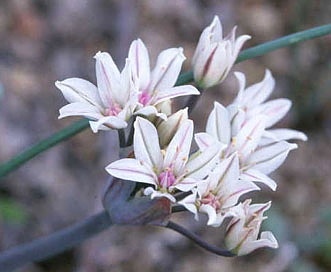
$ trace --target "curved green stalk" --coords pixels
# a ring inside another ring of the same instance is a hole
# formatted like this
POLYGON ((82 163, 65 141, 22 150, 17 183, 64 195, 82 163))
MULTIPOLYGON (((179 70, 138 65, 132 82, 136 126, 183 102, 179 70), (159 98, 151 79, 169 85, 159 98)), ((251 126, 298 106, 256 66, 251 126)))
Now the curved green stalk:
MULTIPOLYGON (((16 156, 12 159, 0 165, 0 178, 6 175, 19 167, 37 155, 57 144, 73 136, 88 127, 88 123, 87 120, 82 120, 72 124, 47 138, 41 141, 20 154, 16 156)), ((242 51, 236 62, 237 63, 262 55, 280 48, 288 46, 311 39, 327 35, 331 33, 331 24, 328 24, 286 36, 280 38, 242 51)), ((193 75, 192 71, 190 71, 180 75, 175 85, 181 85, 189 83, 193 81, 193 75)))
POLYGON ((73 123, 61 130, 47 138, 37 143, 28 149, 24 151, 10 160, 0 165, 0 178, 6 175, 16 169, 42 152, 47 150, 61 142, 73 136, 87 128, 89 125, 88 120, 83 119, 73 123))

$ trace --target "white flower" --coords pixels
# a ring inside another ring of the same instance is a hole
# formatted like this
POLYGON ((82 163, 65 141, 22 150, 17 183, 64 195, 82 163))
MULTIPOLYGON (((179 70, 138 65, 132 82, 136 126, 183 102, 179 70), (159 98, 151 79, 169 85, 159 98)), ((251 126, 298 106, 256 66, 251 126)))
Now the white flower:
POLYGON ((197 184, 197 189, 195 193, 185 198, 181 201, 179 203, 195 214, 195 218, 198 219, 198 212, 204 213, 208 214, 209 219, 207 224, 216 227, 221 225, 224 219, 236 215, 229 209, 237 204, 239 198, 244 194, 254 190, 260 190, 253 182, 244 182, 239 180, 240 171, 239 170, 239 161, 236 153, 230 157, 222 161, 208 177, 207 179, 197 184))
POLYGON ((54 84, 60 89, 66 100, 70 103, 60 109, 60 114, 59 118, 63 118, 69 116, 83 116, 91 120, 90 125, 93 131, 112 129, 119 129, 127 126, 127 121, 132 115, 137 103, 138 90, 132 72, 130 60, 126 59, 126 64, 122 72, 119 71, 109 54, 104 52, 99 52, 95 55, 96 63, 96 67, 97 87, 90 82, 79 78, 69 78, 62 81, 58 81, 54 84))
POLYGON ((139 101, 140 105, 137 109, 136 114, 148 116, 151 115, 156 115, 165 119, 166 118, 165 114, 159 113, 156 107, 158 105, 162 102, 178 96, 193 95, 198 95, 199 91, 194 87, 190 85, 174 86, 179 75, 183 62, 186 58, 183 54, 183 48, 172 48, 162 51, 157 58, 156 65, 152 72, 150 69, 150 63, 147 49, 143 42, 139 39, 133 41, 130 47, 128 57, 132 63, 133 74, 135 75, 138 80, 139 86, 139 101))
MULTIPOLYGON (((271 94, 274 89, 275 81, 270 71, 266 70, 264 78, 262 81, 245 88, 246 81, 244 73, 235 72, 235 75, 239 83, 240 88, 237 96, 233 103, 228 107, 232 115, 236 114, 238 110, 245 112, 245 120, 249 119, 259 114, 267 116, 265 128, 267 129, 271 127, 279 121, 286 115, 290 108, 292 103, 289 99, 281 98, 265 102, 266 100, 271 94)), ((287 129, 278 129, 274 130, 269 130, 264 133, 264 136, 276 140, 285 140, 296 139, 306 141, 308 137, 303 133, 295 130, 287 129)))
POLYGON ((269 231, 262 232, 259 240, 258 238, 260 227, 263 220, 267 218, 262 214, 271 207, 271 202, 263 204, 256 204, 250 205, 251 200, 246 200, 245 202, 238 205, 231 211, 237 215, 232 218, 227 227, 225 237, 225 244, 228 249, 239 256, 248 254, 253 251, 259 248, 264 247, 278 248, 278 243, 273 234, 269 231))
POLYGON ((249 35, 242 35, 236 39, 235 37, 236 27, 234 27, 230 34, 223 39, 222 26, 219 19, 216 15, 211 24, 206 28, 204 30, 201 35, 192 60, 193 71, 195 80, 200 87, 204 88, 208 88, 222 82, 226 77, 236 60, 241 48, 246 41, 251 38, 249 35))
POLYGON ((217 144, 198 153, 189 158, 189 154, 193 135, 193 124, 192 120, 185 120, 178 129, 165 151, 160 149, 158 134, 156 129, 152 123, 145 119, 137 117, 134 125, 135 129, 134 136, 134 149, 135 159, 128 158, 116 161, 107 166, 106 169, 111 175, 123 179, 150 184, 155 188, 149 187, 145 189, 145 195, 151 195, 151 198, 158 197, 166 197, 175 203, 176 199, 172 195, 176 190, 185 191, 190 191, 199 181, 207 176, 215 164, 218 159, 220 151, 220 144, 217 144))

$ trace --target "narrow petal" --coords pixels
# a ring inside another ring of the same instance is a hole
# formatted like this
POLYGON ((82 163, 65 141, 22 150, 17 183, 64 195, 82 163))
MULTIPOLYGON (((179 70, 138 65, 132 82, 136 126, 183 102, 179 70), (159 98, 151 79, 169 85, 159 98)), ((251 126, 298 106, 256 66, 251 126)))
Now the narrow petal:
POLYGON ((198 220, 198 212, 197 208, 195 204, 197 197, 197 192, 193 192, 192 194, 186 197, 182 200, 177 203, 183 206, 189 211, 195 215, 195 219, 198 220))
POLYGON ((264 78, 261 82, 252 85, 245 90, 241 98, 240 104, 248 109, 249 109, 253 108, 262 103, 269 97, 273 90, 275 85, 275 81, 270 71, 266 70, 264 78))
POLYGON ((196 133, 195 136, 195 140, 200 150, 203 151, 210 146, 216 143, 218 141, 215 138, 207 133, 196 133))
POLYGON ((120 73, 112 58, 108 53, 104 52, 99 52, 95 55, 96 63, 96 71, 97 83, 100 97, 105 107, 109 107, 112 103, 113 98, 112 95, 113 92, 120 89, 120 73))
POLYGON ((234 142, 235 147, 242 159, 245 159, 257 146, 259 142, 264 131, 266 119, 263 115, 259 115, 250 119, 242 128, 237 135, 234 142))
POLYGON ((188 108, 187 108, 180 110, 170 116, 166 121, 162 121, 157 127, 158 135, 159 133, 160 143, 161 147, 166 147, 174 136, 177 131, 184 121, 188 119, 188 108))
POLYGON ((147 87, 149 83, 150 79, 150 64, 149 57, 147 49, 145 45, 141 39, 137 39, 131 43, 128 56, 132 63, 132 68, 135 75, 138 78, 140 90, 145 90, 147 87))
POLYGON ((144 192, 145 195, 149 195, 151 198, 151 199, 164 197, 169 199, 171 202, 175 203, 176 201, 175 197, 170 194, 171 193, 166 193, 158 191, 151 187, 149 187, 145 189, 144 192))
POLYGON ((151 80, 149 87, 150 93, 161 90, 168 89, 174 86, 177 79, 181 70, 182 64, 185 59, 182 48, 171 48, 161 52, 157 60, 156 65, 152 73, 151 80))
POLYGON ((136 96, 136 104, 138 101, 138 96, 137 98, 138 90, 138 84, 136 83, 132 74, 132 64, 129 59, 126 59, 125 66, 122 71, 120 75, 120 88, 113 88, 112 90, 113 102, 118 104, 122 106, 123 107, 128 103, 131 97, 131 100, 133 96, 136 96))
POLYGON ((234 104, 240 103, 241 99, 242 101, 242 97, 244 94, 244 92, 246 84, 246 78, 244 73, 238 72, 234 72, 235 77, 236 77, 239 84, 239 89, 238 94, 234 102, 234 104))
POLYGON ((80 78, 69 78, 62 81, 56 81, 55 83, 56 87, 60 90, 65 98, 69 103, 80 102, 87 102, 92 105, 100 108, 101 106, 101 102, 98 91, 97 87, 95 85, 88 81, 80 78))
POLYGON ((176 97, 190 95, 199 95, 200 93, 194 86, 188 85, 182 85, 184 86, 179 86, 166 89, 162 89, 156 92, 156 94, 153 98, 151 103, 154 104, 159 104, 159 103, 176 97))
POLYGON ((259 171, 255 169, 248 169, 244 171, 243 172, 240 176, 240 178, 243 182, 247 182, 247 181, 251 182, 255 182, 262 183, 268 186, 271 190, 275 191, 277 187, 277 185, 275 181, 266 175, 259 171))
POLYGON ((266 123, 266 128, 268 128, 272 126, 280 120, 286 115, 289 110, 291 106, 291 102, 289 99, 285 99, 281 98, 282 99, 278 99, 272 100, 254 108, 248 113, 249 117, 259 115, 257 114, 262 114, 266 116, 267 116, 266 123))
POLYGON ((150 167, 144 163, 139 161, 135 159, 125 158, 127 159, 122 159, 114 162, 110 164, 106 167, 106 171, 113 176, 121 179, 134 181, 144 183, 151 184, 157 186, 157 178, 155 174, 150 167))
POLYGON ((90 125, 93 132, 97 134, 98 130, 104 130, 104 126, 105 126, 112 129, 119 129, 127 127, 127 122, 115 116, 105 116, 96 121, 90 121, 90 125))
POLYGON ((186 192, 191 191, 201 180, 196 179, 192 178, 185 178, 178 183, 173 187, 181 191, 186 192))
POLYGON ((243 35, 239 36, 235 41, 235 44, 233 46, 233 57, 236 59, 244 43, 250 39, 251 39, 251 36, 249 35, 243 35))
POLYGON ((285 141, 280 141, 269 145, 260 147, 252 153, 247 162, 248 165, 253 165, 254 169, 258 170, 267 175, 279 167, 283 163, 287 156, 290 151, 298 147, 296 144, 291 144, 285 141))
POLYGON ((298 140, 307 141, 308 137, 302 132, 296 130, 281 128, 283 129, 276 129, 268 130, 268 132, 273 134, 276 138, 278 141, 285 140, 298 140))
POLYGON ((220 152, 221 152, 223 147, 224 146, 219 143, 217 143, 207 148, 203 151, 197 155, 195 155, 191 156, 194 157, 187 162, 186 166, 187 176, 199 179, 202 179, 206 177, 209 173, 215 166, 219 159, 220 152))
POLYGON ((147 106, 135 111, 135 115, 139 115, 148 117, 151 116, 155 116, 159 117, 164 120, 167 120, 167 116, 163 113, 159 113, 155 106, 147 106))
POLYGON ((207 225, 214 225, 216 221, 217 217, 217 216, 215 208, 209 205, 201 205, 200 209, 199 207, 199 212, 204 213, 208 215, 208 220, 207 225))
POLYGON ((174 172, 176 174, 181 174, 183 168, 187 162, 191 146, 192 139, 193 135, 193 120, 186 120, 180 127, 173 138, 170 142, 167 148, 164 160, 164 167, 169 167, 173 166, 174 172))
POLYGON ((231 126, 229 116, 227 109, 217 102, 214 102, 214 108, 210 114, 207 121, 206 130, 207 133, 213 136, 221 142, 225 144, 229 144, 231 139, 231 126))
POLYGON ((103 116, 98 109, 94 106, 88 103, 84 102, 76 102, 67 105, 61 108, 59 111, 60 114, 58 118, 61 119, 65 117, 72 116, 83 116, 90 119, 96 120, 103 117, 103 116))
POLYGON ((147 120, 138 116, 134 124, 135 131, 134 134, 134 150, 136 159, 144 162, 150 165, 155 169, 160 170, 162 166, 163 159, 160 148, 158 136, 157 131, 155 127, 152 123, 147 120))
POLYGON ((248 254, 257 249, 263 247, 278 248, 278 243, 276 239, 273 234, 269 231, 266 231, 261 233, 261 237, 259 240, 251 241, 245 243, 244 241, 243 245, 240 248, 237 254, 239 256, 245 255, 248 254))

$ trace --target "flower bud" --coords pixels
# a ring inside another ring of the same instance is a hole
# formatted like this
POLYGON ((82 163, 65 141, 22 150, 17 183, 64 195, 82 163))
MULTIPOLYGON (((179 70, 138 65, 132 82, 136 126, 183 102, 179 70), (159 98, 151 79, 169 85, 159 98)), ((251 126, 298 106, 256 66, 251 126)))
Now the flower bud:
POLYGON ((278 248, 278 243, 273 234, 269 231, 262 232, 258 240, 258 236, 261 224, 263 220, 268 217, 263 216, 264 211, 268 210, 271 206, 271 202, 263 204, 256 204, 250 205, 251 200, 247 200, 243 203, 241 203, 232 210, 238 215, 233 217, 226 229, 225 242, 226 247, 232 252, 239 256, 248 254, 253 251, 261 247, 265 247, 278 248))
POLYGON ((204 30, 201 35, 192 60, 194 79, 201 88, 208 88, 222 82, 226 77, 236 60, 240 50, 246 40, 252 38, 248 35, 239 36, 236 40, 235 35, 236 27, 234 27, 229 35, 224 38, 223 39, 222 26, 219 19, 216 15, 211 24, 206 28, 204 30))
POLYGON ((188 113, 187 108, 180 110, 170 116, 166 121, 164 120, 158 125, 157 129, 160 140, 160 146, 163 148, 168 145, 171 140, 174 136, 179 127, 181 126, 182 122, 188 119, 188 113))

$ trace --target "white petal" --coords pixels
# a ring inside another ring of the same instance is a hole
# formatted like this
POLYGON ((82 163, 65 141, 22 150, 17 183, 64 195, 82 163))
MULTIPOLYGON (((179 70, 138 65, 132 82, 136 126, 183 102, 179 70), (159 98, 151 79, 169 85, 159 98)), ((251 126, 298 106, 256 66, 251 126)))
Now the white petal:
POLYGON ((135 95, 137 99, 136 104, 138 101, 138 97, 134 94, 137 93, 138 95, 138 86, 135 86, 135 81, 133 80, 132 69, 132 64, 131 64, 129 59, 126 59, 125 67, 124 68, 120 76, 120 88, 113 88, 112 91, 113 98, 113 102, 120 104, 123 108, 127 103, 129 103, 130 98, 132 99, 135 95))
POLYGON ((138 116, 134 124, 135 131, 134 134, 134 150, 136 159, 147 163, 159 171, 162 168, 163 159, 160 148, 158 136, 157 131, 155 127, 152 123, 147 120, 138 116))
POLYGON ((145 195, 150 195, 151 199, 164 197, 169 199, 171 202, 175 203, 176 201, 175 197, 170 194, 171 193, 166 193, 158 191, 157 191, 151 187, 149 187, 145 189, 144 192, 145 195))
POLYGON ((239 36, 235 41, 235 44, 233 46, 233 57, 236 59, 243 45, 247 40, 251 39, 251 36, 249 35, 243 35, 239 36))
POLYGON ((112 129, 121 129, 127 127, 127 122, 115 116, 105 116, 96 121, 90 121, 90 125, 93 132, 95 133, 99 130, 104 130, 104 126, 108 127, 112 129))
POLYGON ((199 212, 204 213, 206 213, 208 216, 208 220, 207 225, 214 225, 216 221, 217 217, 215 208, 211 207, 213 206, 207 205, 201 205, 200 209, 199 207, 199 212))
POLYGON ((218 141, 215 138, 207 133, 196 133, 195 136, 195 140, 200 150, 203 151, 208 147, 216 143, 218 141))
POLYGON ((85 102, 75 102, 62 107, 59 111, 60 114, 58 118, 60 119, 65 117, 72 116, 83 116, 90 119, 98 119, 103 117, 103 116, 98 109, 94 106, 85 102))
POLYGON ((238 81, 239 85, 239 89, 238 94, 234 102, 234 104, 238 104, 237 103, 241 104, 242 96, 244 95, 244 91, 246 84, 246 78, 244 74, 245 73, 238 72, 234 72, 234 74, 238 81))
POLYGON ((219 103, 215 101, 214 104, 214 108, 210 114, 207 121, 206 130, 207 133, 213 136, 221 142, 227 145, 228 144, 230 143, 231 135, 231 128, 229 116, 227 109, 224 107, 219 103))
POLYGON ((216 44, 216 48, 212 51, 208 60, 205 64, 203 76, 203 81, 202 85, 206 88, 213 86, 221 82, 226 76, 228 72, 232 67, 233 63, 231 56, 227 50, 231 46, 229 41, 224 41, 216 44))
POLYGON ((155 106, 147 106, 135 111, 135 115, 140 115, 148 117, 151 116, 155 116, 159 117, 164 120, 167 120, 167 116, 163 113, 159 113, 155 106))
POLYGON ((128 56, 132 63, 132 68, 134 73, 138 79, 139 83, 140 90, 145 90, 150 80, 150 65, 148 52, 146 47, 142 40, 138 39, 131 43, 128 56))
POLYGON ((91 104, 100 108, 101 106, 101 102, 98 91, 97 87, 95 85, 88 81, 80 78, 69 78, 62 81, 56 81, 55 83, 56 87, 60 89, 66 100, 71 103, 78 102, 87 102, 91 104))
POLYGON ((187 192, 193 189, 201 180, 199 180, 191 178, 185 178, 178 183, 174 185, 174 189, 175 188, 181 191, 186 192, 187 192))
POLYGON ((296 130, 288 129, 282 128, 284 129, 276 129, 268 130, 268 132, 273 134, 278 141, 285 140, 298 140, 307 141, 308 137, 302 132, 296 130))
POLYGON ((199 95, 200 93, 196 88, 190 85, 182 85, 184 86, 179 86, 166 89, 161 89, 158 91, 156 93, 155 98, 154 96, 151 103, 153 104, 157 104, 164 101, 168 100, 175 97, 190 95, 199 95))
POLYGON ((290 151, 298 147, 296 144, 291 144, 285 141, 281 141, 269 145, 260 147, 253 153, 251 155, 248 160, 248 165, 253 165, 254 169, 258 170, 267 175, 279 167, 283 163, 287 156, 290 151))
POLYGON ((213 191, 217 192, 217 196, 220 197, 222 204, 222 208, 228 208, 237 204, 238 200, 242 195, 255 190, 259 190, 259 188, 251 182, 243 182, 239 180, 239 162, 237 154, 233 154, 232 156, 222 161, 215 169, 208 179, 214 179, 213 184, 214 182, 213 188, 212 186, 213 191))
POLYGON ((241 105, 249 109, 253 108, 262 103, 269 97, 273 90, 275 85, 275 81, 270 71, 266 70, 264 79, 260 82, 252 85, 245 90, 242 96, 240 101, 241 105))
POLYGON ((114 162, 110 164, 106 167, 106 171, 113 176, 121 179, 134 181, 143 183, 152 184, 157 186, 157 178, 155 174, 149 166, 135 159, 125 158, 127 159, 122 159, 114 162))
POLYGON ((160 140, 160 144, 162 148, 163 147, 167 146, 177 131, 184 121, 188 119, 188 108, 187 108, 180 110, 168 117, 167 121, 162 121, 157 127, 158 132, 160 140))
POLYGON ((105 107, 109 107, 112 103, 113 99, 113 93, 120 89, 120 73, 112 58, 108 53, 104 52, 99 52, 95 55, 96 63, 96 71, 97 83, 100 97, 105 107))
POLYGON ((197 208, 195 204, 195 202, 197 198, 197 194, 198 193, 194 192, 192 194, 186 197, 182 200, 177 203, 185 207, 188 211, 192 212, 195 216, 195 219, 198 220, 198 213, 197 208))
POLYGON ((257 146, 259 142, 264 131, 266 119, 263 115, 259 115, 250 119, 241 129, 237 135, 234 143, 235 147, 242 159, 245 159, 257 146))
POLYGON ((248 241, 243 243, 238 252, 237 255, 240 256, 248 254, 257 249, 263 247, 278 248, 278 243, 276 239, 273 234, 269 231, 266 231, 261 233, 261 239, 253 241, 248 241))
POLYGON ((255 116, 259 114, 263 114, 263 115, 267 116, 266 123, 266 128, 268 128, 272 126, 284 117, 289 110, 291 106, 291 102, 289 99, 285 99, 281 98, 282 99, 278 99, 272 100, 261 105, 248 112, 249 116, 255 116))
POLYGON ((180 72, 182 64, 185 59, 182 48, 172 48, 162 51, 158 57, 156 65, 152 73, 150 86, 149 87, 150 93, 153 93, 155 91, 159 91, 164 89, 168 89, 174 86, 180 72))
POLYGON ((168 167, 172 165, 174 170, 174 174, 180 175, 188 159, 189 154, 191 146, 193 134, 193 121, 188 119, 189 120, 184 121, 169 144, 167 148, 164 160, 164 167, 168 167))
POLYGON ((187 176, 194 177, 192 178, 202 179, 206 177, 209 173, 215 166, 215 165, 219 159, 220 152, 222 151, 223 145, 217 143, 207 148, 203 151, 197 155, 193 155, 193 158, 189 160, 187 164, 186 163, 187 176))
POLYGON ((262 183, 268 186, 271 190, 275 191, 277 187, 277 185, 275 181, 266 175, 259 171, 255 169, 247 169, 240 175, 240 179, 244 182, 248 181, 262 183))

